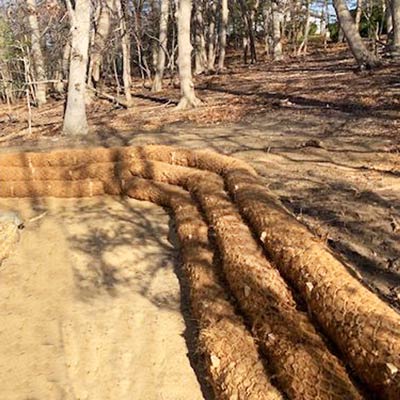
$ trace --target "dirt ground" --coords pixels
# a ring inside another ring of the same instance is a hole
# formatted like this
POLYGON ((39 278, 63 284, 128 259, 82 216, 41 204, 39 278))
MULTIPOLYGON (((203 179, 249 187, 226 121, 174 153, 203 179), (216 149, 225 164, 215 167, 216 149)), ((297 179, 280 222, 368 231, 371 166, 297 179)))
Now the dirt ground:
POLYGON ((108 198, 79 200, 0 200, 0 208, 16 211, 26 222, 17 249, 1 266, 0 347, 0 397, 5 400, 52 399, 160 399, 164 400, 203 399, 202 390, 191 365, 196 361, 188 356, 188 347, 194 355, 191 329, 194 329, 186 308, 182 309, 180 279, 175 272, 177 254, 168 239, 169 217, 163 210, 149 203, 108 198), (28 221, 36 216, 43 217, 33 222, 28 221))
MULTIPOLYGON (((106 102, 93 102, 89 113, 92 133, 84 138, 66 138, 60 135, 62 102, 52 102, 39 114, 34 110, 32 135, 27 131, 23 105, 15 111, 12 123, 4 106, 0 110, 0 152, 65 147, 128 145, 162 143, 194 148, 208 148, 249 161, 264 178, 266 186, 282 201, 286 208, 324 240, 368 286, 400 311, 400 72, 399 65, 389 64, 376 72, 355 73, 352 59, 341 48, 326 57, 316 53, 307 60, 294 59, 282 64, 263 63, 250 67, 233 67, 221 75, 196 78, 198 92, 206 105, 195 111, 177 112, 172 109, 179 91, 171 86, 157 97, 138 85, 135 89, 136 105, 133 110, 121 110, 106 102)), ((132 398, 157 399, 201 398, 208 395, 198 369, 190 337, 191 326, 173 249, 168 240, 168 216, 159 208, 139 202, 109 199, 38 202, 1 200, 0 208, 16 209, 26 218, 48 211, 39 221, 26 225, 16 252, 0 267, 2 301, 0 308, 0 342, 3 366, 0 387, 7 389, 5 399, 77 398, 98 399, 132 398)))

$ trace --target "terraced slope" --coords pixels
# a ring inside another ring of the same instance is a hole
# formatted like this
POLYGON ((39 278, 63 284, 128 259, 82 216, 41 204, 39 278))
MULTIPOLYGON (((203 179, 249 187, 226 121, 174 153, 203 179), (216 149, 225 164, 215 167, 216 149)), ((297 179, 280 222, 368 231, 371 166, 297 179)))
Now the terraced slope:
POLYGON ((223 399, 278 399, 286 396, 292 399, 356 399, 373 394, 382 399, 400 399, 400 316, 385 303, 366 289, 326 247, 295 219, 289 215, 265 188, 262 181, 250 166, 238 160, 207 151, 192 151, 162 146, 147 146, 105 149, 65 150, 48 153, 5 154, 0 157, 0 197, 78 197, 108 195, 125 195, 154 202, 172 209, 176 221, 184 268, 191 286, 192 313, 200 324, 199 346, 204 354, 210 379, 217 397, 223 399), (213 244, 207 239, 211 232, 222 259, 219 267, 213 264, 213 244), (231 302, 231 295, 236 299, 237 309, 231 302), (257 354, 260 347, 262 358, 257 354))

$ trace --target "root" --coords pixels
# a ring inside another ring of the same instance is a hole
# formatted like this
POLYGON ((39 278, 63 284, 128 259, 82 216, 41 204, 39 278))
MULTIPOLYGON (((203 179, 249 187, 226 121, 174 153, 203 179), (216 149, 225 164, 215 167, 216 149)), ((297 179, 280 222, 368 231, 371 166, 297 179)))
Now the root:
POLYGON ((194 108, 199 107, 202 103, 202 101, 198 98, 194 96, 192 98, 184 97, 181 98, 177 106, 176 105, 176 110, 180 111, 181 110, 191 109, 194 108))

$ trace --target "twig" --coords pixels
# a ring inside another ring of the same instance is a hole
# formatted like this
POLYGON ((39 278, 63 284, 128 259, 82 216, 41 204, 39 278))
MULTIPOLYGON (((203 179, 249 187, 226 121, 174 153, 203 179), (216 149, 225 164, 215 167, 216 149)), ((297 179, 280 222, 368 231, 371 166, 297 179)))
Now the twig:
POLYGON ((115 103, 125 108, 128 108, 127 103, 123 100, 111 95, 100 91, 92 87, 88 86, 86 88, 96 93, 97 96, 101 98, 102 97, 115 103))
POLYGON ((47 214, 47 211, 46 211, 42 213, 37 216, 33 217, 34 218, 29 219, 29 223, 31 223, 41 219, 42 218, 47 214))

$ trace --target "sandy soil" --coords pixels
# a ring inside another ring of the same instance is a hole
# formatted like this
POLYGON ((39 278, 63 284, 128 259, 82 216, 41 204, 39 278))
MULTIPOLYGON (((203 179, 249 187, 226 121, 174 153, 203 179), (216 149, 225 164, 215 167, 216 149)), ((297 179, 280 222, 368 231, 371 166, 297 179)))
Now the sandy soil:
POLYGON ((27 223, 14 252, 0 267, 0 371, 0 398, 5 400, 74 399, 89 400, 128 399, 171 400, 204 398, 188 354, 191 343, 187 310, 181 310, 181 288, 176 272, 176 253, 168 240, 169 218, 163 210, 149 203, 105 198, 85 200, 0 200, 0 209, 16 210, 27 223), (29 222, 30 218, 43 215, 38 221, 29 222))
MULTIPOLYGON (((60 137, 62 102, 52 102, 40 111, 34 110, 33 135, 27 134, 24 104, 12 111, 17 119, 9 122, 8 111, 0 107, 0 152, 69 147, 127 145, 162 143, 194 148, 207 148, 238 157, 250 162, 265 179, 265 183, 291 212, 331 246, 368 286, 400 311, 400 125, 399 66, 390 65, 373 73, 355 74, 353 61, 343 51, 326 56, 316 54, 306 60, 290 60, 283 64, 263 63, 250 67, 234 67, 221 75, 196 78, 196 87, 206 106, 194 111, 175 112, 172 104, 179 96, 178 88, 168 88, 156 97, 139 86, 134 88, 136 103, 132 110, 119 110, 106 102, 96 102, 88 109, 92 133, 85 138, 60 137)), ((36 202, 0 200, 0 208, 18 209, 26 219, 49 210, 42 219, 27 225, 15 252, 0 268, 0 337, 1 399, 146 399, 192 399, 203 398, 196 376, 202 376, 190 338, 191 320, 178 282, 182 283, 168 236, 168 217, 159 208, 139 202, 99 199, 36 202)), ((204 396, 209 396, 202 382, 204 396)))

